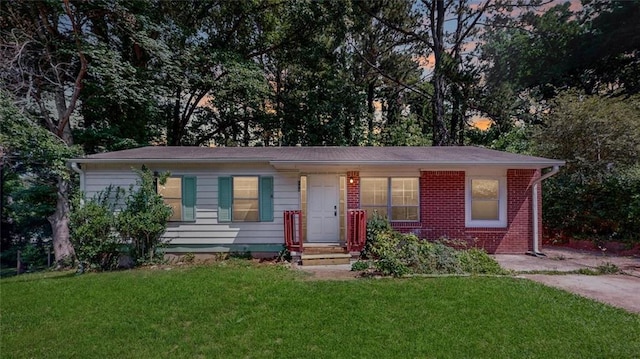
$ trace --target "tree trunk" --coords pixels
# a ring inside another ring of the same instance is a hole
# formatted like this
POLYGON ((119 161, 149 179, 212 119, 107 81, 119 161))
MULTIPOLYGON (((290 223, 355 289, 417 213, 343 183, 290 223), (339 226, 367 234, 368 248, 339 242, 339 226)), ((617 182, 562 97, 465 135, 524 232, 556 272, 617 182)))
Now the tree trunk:
POLYGON ((432 102, 433 120, 433 137, 432 146, 444 146, 449 145, 449 132, 446 126, 444 110, 444 102, 445 82, 444 75, 438 72, 437 67, 433 77, 434 93, 432 102))
POLYGON ((432 99, 433 123, 433 135, 432 146, 445 146, 450 144, 450 138, 445 119, 444 100, 446 79, 443 66, 444 46, 444 31, 445 9, 443 0, 437 0, 432 3, 431 16, 431 29, 433 41, 433 49, 435 63, 433 77, 434 93, 432 99))
POLYGON ((69 219, 68 215, 69 211, 69 181, 59 177, 57 185, 57 200, 55 212, 48 219, 52 227, 53 244, 55 260, 59 267, 63 261, 73 258, 74 250, 69 237, 69 219))
POLYGON ((368 82, 367 91, 367 99, 368 121, 368 132, 370 136, 373 133, 374 127, 375 110, 374 101, 375 81, 368 82))

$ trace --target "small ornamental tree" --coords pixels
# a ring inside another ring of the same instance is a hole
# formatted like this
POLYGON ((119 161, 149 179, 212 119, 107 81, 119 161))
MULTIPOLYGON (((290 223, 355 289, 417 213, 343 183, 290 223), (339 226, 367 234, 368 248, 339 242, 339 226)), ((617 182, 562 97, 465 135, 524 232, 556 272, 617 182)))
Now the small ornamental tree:
MULTIPOLYGON (((116 219, 116 227, 121 237, 130 247, 130 254, 135 261, 140 262, 154 261, 155 257, 155 252, 161 244, 161 237, 167 226, 167 222, 171 215, 171 207, 165 204, 161 196, 157 194, 153 173, 143 166, 142 170, 137 170, 139 177, 135 185, 131 185, 124 202, 125 207, 118 215, 116 219)), ((166 180, 165 174, 160 180, 166 180)))
POLYGON ((79 272, 83 273, 86 268, 94 268, 102 270, 110 270, 117 267, 121 248, 123 244, 115 231, 115 208, 119 201, 122 189, 109 186, 84 204, 82 195, 77 195, 72 198, 71 205, 70 220, 71 242, 75 250, 75 254, 79 264, 79 272))

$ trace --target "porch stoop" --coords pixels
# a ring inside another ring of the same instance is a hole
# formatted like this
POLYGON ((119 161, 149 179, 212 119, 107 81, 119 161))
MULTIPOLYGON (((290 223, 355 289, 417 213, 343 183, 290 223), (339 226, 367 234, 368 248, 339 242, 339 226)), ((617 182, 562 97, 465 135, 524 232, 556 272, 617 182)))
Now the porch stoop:
POLYGON ((320 265, 331 265, 350 264, 352 256, 346 249, 348 248, 337 245, 306 245, 300 258, 301 260, 301 265, 305 266, 320 265))

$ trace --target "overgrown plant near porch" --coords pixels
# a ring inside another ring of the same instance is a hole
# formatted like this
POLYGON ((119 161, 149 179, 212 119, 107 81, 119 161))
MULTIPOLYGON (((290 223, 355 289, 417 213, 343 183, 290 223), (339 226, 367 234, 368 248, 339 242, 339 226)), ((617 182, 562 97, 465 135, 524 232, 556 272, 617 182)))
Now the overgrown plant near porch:
POLYGON ((459 250, 449 246, 453 241, 443 239, 436 241, 421 240, 415 234, 404 234, 393 230, 387 220, 375 214, 368 224, 365 257, 353 265, 352 270, 361 270, 371 268, 384 275, 399 276, 414 274, 502 274, 506 273, 493 258, 488 255, 483 249, 471 248, 459 250))

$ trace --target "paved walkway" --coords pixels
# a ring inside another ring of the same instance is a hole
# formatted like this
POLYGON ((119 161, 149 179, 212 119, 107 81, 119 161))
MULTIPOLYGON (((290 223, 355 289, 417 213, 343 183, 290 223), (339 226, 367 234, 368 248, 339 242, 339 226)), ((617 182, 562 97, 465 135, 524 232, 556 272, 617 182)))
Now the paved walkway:
POLYGON ((528 271, 546 271, 569 272, 585 268, 595 269, 599 266, 609 263, 615 265, 627 274, 638 277, 640 277, 640 258, 634 257, 615 256, 598 253, 580 251, 568 249, 560 249, 552 248, 542 250, 546 257, 536 257, 524 255, 494 255, 495 259, 499 262, 502 267, 519 272, 528 271))
POLYGON ((551 271, 558 272, 572 272, 582 268, 597 269, 600 265, 615 264, 624 274, 595 276, 574 274, 556 275, 542 274, 521 274, 522 277, 550 286, 565 290, 618 307, 625 309, 631 312, 640 313, 640 258, 636 257, 611 256, 605 254, 552 248, 543 250, 547 257, 537 257, 522 255, 495 255, 496 260, 505 268, 520 272, 534 271, 539 272, 551 271))

